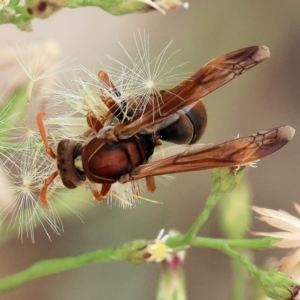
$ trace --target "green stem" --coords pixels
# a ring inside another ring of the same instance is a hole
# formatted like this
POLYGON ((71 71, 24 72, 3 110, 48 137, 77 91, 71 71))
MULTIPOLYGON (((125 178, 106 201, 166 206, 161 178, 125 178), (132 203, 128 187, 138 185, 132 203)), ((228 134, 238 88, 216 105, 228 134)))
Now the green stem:
POLYGON ((208 219, 213 209, 220 199, 221 199, 227 194, 231 192, 241 180, 244 174, 245 168, 237 169, 226 167, 218 168, 213 170, 211 174, 212 188, 209 196, 205 204, 203 211, 194 223, 186 233, 184 239, 186 243, 190 242, 194 239, 201 228, 208 219))
POLYGON ((37 263, 25 270, 0 280, 0 295, 16 287, 33 279, 56 273, 79 267, 88 264, 98 262, 103 262, 120 261, 125 260, 132 251, 141 247, 145 246, 145 241, 140 240, 133 243, 126 243, 123 247, 117 248, 113 248, 87 253, 77 256, 58 259, 51 259, 42 261, 37 263))
POLYGON ((226 245, 232 248, 239 249, 255 249, 259 250, 272 248, 279 239, 272 238, 250 239, 220 239, 200 237, 195 237, 190 243, 186 243, 185 239, 185 235, 179 235, 175 237, 170 237, 166 242, 168 246, 174 249, 187 246, 194 246, 199 247, 212 248, 221 250, 225 244, 226 245))
POLYGON ((142 12, 143 8, 145 10, 146 5, 143 2, 135 0, 123 1, 125 0, 69 0, 68 3, 68 7, 71 8, 81 7, 88 6, 95 6, 100 8, 114 15, 121 15, 128 14, 136 12, 142 12))
POLYGON ((200 215, 189 229, 185 235, 185 242, 187 243, 193 240, 196 236, 198 232, 204 224, 208 219, 213 209, 217 203, 220 198, 221 197, 216 196, 215 194, 211 193, 208 198, 206 202, 205 206, 201 214, 200 215))
MULTIPOLYGON (((45 260, 37 263, 25 270, 0 280, 0 294, 2 294, 9 290, 33 279, 68 270, 91 263, 100 262, 123 261, 131 261, 129 259, 134 251, 141 249, 145 246, 146 242, 142 240, 138 240, 123 245, 119 248, 111 248, 83 254, 78 256, 56 259, 45 260)), ((249 264, 248 260, 236 251, 231 248, 250 248, 263 249, 272 247, 276 239, 268 238, 246 240, 248 239, 234 240, 218 239, 197 237, 190 243, 184 243, 184 235, 180 235, 173 238, 169 238, 167 241, 168 246, 175 248, 190 246, 213 248, 217 249, 234 258, 236 258, 245 265, 249 264)))
POLYGON ((229 245, 224 243, 219 249, 221 251, 234 259, 247 268, 248 272, 252 274, 255 274, 259 272, 259 270, 248 258, 244 256, 239 252, 235 250, 232 249, 229 245))
POLYGON ((271 238, 253 239, 232 239, 226 240, 228 239, 221 239, 205 238, 197 237, 191 242, 190 246, 206 247, 218 249, 222 251, 224 245, 227 247, 239 249, 268 249, 274 247, 274 243, 278 241, 278 239, 271 238))

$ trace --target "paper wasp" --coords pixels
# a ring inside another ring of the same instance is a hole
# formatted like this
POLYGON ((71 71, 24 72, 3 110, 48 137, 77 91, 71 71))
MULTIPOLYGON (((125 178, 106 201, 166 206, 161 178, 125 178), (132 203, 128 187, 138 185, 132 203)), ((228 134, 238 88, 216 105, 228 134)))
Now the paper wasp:
POLYGON ((276 151, 285 145, 292 137, 295 130, 288 126, 279 127, 241 138, 237 138, 220 144, 203 148, 195 144, 201 137, 205 130, 207 122, 206 110, 201 100, 205 96, 261 62, 269 56, 269 48, 262 46, 254 46, 232 52, 212 60, 190 77, 170 90, 154 91, 152 97, 160 100, 159 104, 149 101, 142 111, 136 110, 137 102, 144 99, 127 99, 118 101, 121 95, 119 91, 105 71, 99 72, 99 78, 106 86, 108 95, 103 101, 109 109, 109 114, 102 119, 97 118, 93 113, 87 113, 87 122, 96 135, 85 144, 71 139, 64 139, 59 142, 56 155, 50 147, 43 121, 44 113, 38 114, 37 119, 38 127, 47 151, 50 156, 57 160, 57 170, 46 179, 40 194, 40 198, 44 206, 49 207, 47 196, 47 188, 58 174, 64 185, 70 189, 80 186, 85 181, 102 184, 101 191, 92 188, 93 196, 99 200, 103 200, 114 183, 118 181, 122 183, 145 178, 149 192, 155 190, 154 176, 175 173, 208 169, 226 166, 234 166, 243 165, 260 159, 276 151), (184 147, 179 146, 177 150, 163 158, 155 160, 151 159, 157 145, 161 145, 160 140, 181 144, 191 145, 184 147), (104 122, 109 118, 114 120, 115 125, 105 127, 104 122))

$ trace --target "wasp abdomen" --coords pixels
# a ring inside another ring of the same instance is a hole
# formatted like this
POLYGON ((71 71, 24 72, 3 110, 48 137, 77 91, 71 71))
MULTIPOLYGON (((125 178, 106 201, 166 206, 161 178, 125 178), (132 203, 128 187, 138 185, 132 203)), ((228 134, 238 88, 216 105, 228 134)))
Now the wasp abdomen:
POLYGON ((207 116, 205 107, 202 102, 203 101, 198 101, 195 105, 188 110, 184 111, 177 112, 177 120, 164 128, 157 131, 158 136, 162 140, 170 142, 177 144, 191 144, 195 143, 200 139, 204 132, 206 128, 207 122, 207 116))

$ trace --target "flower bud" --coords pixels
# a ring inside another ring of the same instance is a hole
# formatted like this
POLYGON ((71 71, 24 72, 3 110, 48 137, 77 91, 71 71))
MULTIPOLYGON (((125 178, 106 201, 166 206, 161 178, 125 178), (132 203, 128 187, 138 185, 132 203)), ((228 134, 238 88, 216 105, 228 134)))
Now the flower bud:
POLYGON ((225 168, 220 168, 212 170, 211 179, 212 181, 214 194, 219 195, 230 192, 234 189, 237 184, 242 178, 244 174, 245 168, 245 167, 236 168, 224 167, 225 168))
POLYGON ((281 300, 295 300, 299 299, 300 293, 300 285, 285 274, 277 271, 270 271, 266 272, 264 271, 259 273, 257 277, 260 281, 267 296, 272 299, 281 300))

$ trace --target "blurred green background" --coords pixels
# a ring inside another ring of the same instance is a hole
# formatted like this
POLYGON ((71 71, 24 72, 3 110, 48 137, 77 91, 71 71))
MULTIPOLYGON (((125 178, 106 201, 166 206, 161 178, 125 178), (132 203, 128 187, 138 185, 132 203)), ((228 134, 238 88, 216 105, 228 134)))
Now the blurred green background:
MULTIPOLYGON (((178 63, 189 62, 181 70, 194 72, 212 58, 243 47, 260 44, 270 47, 272 57, 248 73, 228 84, 205 98, 209 121, 207 131, 202 139, 202 143, 217 143, 233 138, 238 134, 245 135, 277 126, 288 124, 296 129, 296 135, 291 143, 277 153, 261 161, 256 169, 248 169, 247 176, 253 189, 253 201, 255 205, 291 211, 293 202, 299 202, 300 179, 299 156, 300 140, 297 131, 300 127, 300 82, 300 2, 279 0, 218 0, 191 0, 189 9, 180 9, 163 15, 157 12, 116 17, 96 8, 64 9, 47 19, 33 21, 34 32, 30 33, 21 32, 11 25, 0 25, 1 45, 43 40, 51 38, 57 41, 63 49, 63 56, 89 67, 98 59, 102 61, 107 54, 117 58, 125 56, 116 42, 121 41, 128 51, 134 54, 136 50, 132 35, 139 30, 149 32, 151 53, 156 54, 173 39, 172 50, 181 50, 176 56, 178 63)), ((112 247, 137 238, 154 239, 161 228, 186 231, 200 212, 210 189, 209 171, 174 176, 175 180, 166 184, 158 182, 157 192, 149 197, 163 201, 163 206, 145 202, 139 203, 134 208, 125 210, 105 203, 98 205, 83 215, 84 225, 76 216, 68 222, 64 222, 65 233, 61 236, 54 236, 51 243, 40 227, 37 231, 35 245, 26 239, 22 245, 18 239, 12 239, 0 248, 0 278, 21 270, 42 259, 68 256, 107 247, 112 247)), ((53 300, 110 299, 155 299, 160 269, 159 265, 132 266, 126 263, 96 264, 33 281, 2 296, 2 300, 29 299, 53 300)), ((185 266, 189 299, 228 299, 232 285, 229 259, 216 251, 205 249, 191 249, 188 253, 185 266)), ((222 235, 218 225, 217 209, 200 235, 217 237, 222 235)), ((260 264, 270 255, 280 255, 279 251, 266 251, 256 256, 256 262, 260 264)), ((257 222, 250 228, 256 230, 260 228, 257 222)))

